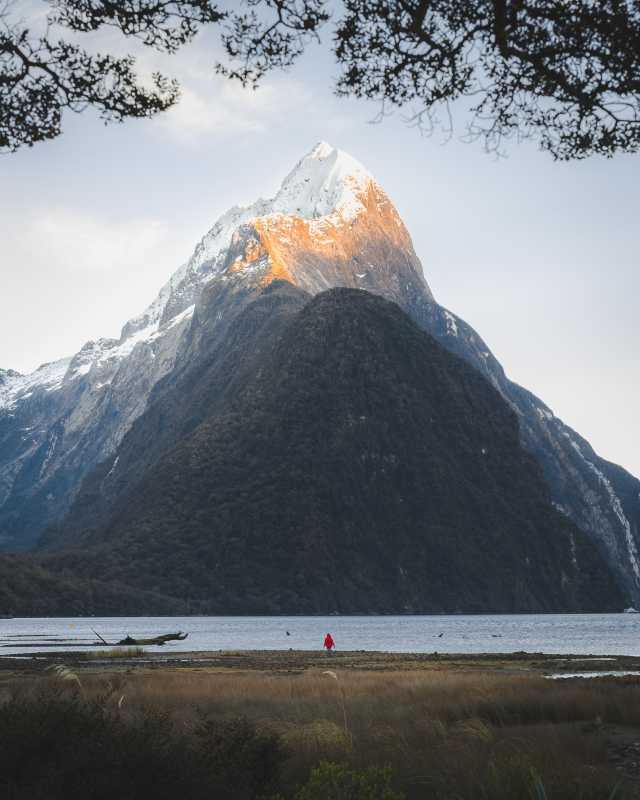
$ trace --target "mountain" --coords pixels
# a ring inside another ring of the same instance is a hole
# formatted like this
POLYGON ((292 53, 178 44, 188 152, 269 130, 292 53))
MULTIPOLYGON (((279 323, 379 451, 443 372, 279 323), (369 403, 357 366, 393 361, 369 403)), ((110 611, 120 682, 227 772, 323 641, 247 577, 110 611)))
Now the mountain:
MULTIPOLYGON (((270 283, 283 279, 313 296, 332 287, 362 288, 397 303, 421 328, 474 367, 495 387, 517 416, 522 445, 540 462, 555 507, 588 535, 613 569, 619 584, 634 603, 640 602, 640 570, 637 547, 640 518, 640 483, 627 472, 597 456, 587 442, 558 419, 542 401, 509 380, 485 343, 469 325, 434 301, 407 231, 387 194, 355 159, 322 143, 296 165, 273 200, 260 200, 248 208, 233 208, 218 221, 145 312, 124 326, 120 339, 88 343, 75 357, 42 367, 30 376, 5 376, 0 383, 0 539, 7 550, 33 547, 44 529, 53 524, 44 539, 48 548, 71 543, 79 534, 71 516, 60 526, 75 499, 82 503, 80 488, 87 477, 96 502, 104 507, 119 498, 119 490, 112 490, 126 436, 145 412, 155 414, 161 435, 145 449, 147 459, 129 467, 137 477, 154 464, 163 447, 175 446, 177 439, 162 427, 162 399, 223 341, 233 322, 270 283)), ((173 429, 183 434, 182 422, 173 429)))
MULTIPOLYGON (((187 599, 190 610, 206 613, 272 613, 603 610, 620 608, 624 600, 589 537, 553 508, 538 464, 520 445, 517 418, 498 393, 476 370, 444 349, 395 304, 362 290, 334 289, 313 296, 276 281, 240 313, 219 352, 232 354, 234 384, 214 393, 213 402, 200 406, 201 388, 219 385, 224 368, 218 363, 192 393, 177 384, 157 402, 157 413, 180 408, 165 421, 202 419, 189 433, 184 425, 173 448, 166 449, 111 503, 101 524, 72 547, 45 559, 50 568, 108 582, 119 580, 136 589, 187 599), (259 359, 252 358, 257 340, 263 343, 259 359)), ((136 422, 132 445, 153 439, 159 428, 156 413, 146 413, 136 422)), ((122 447, 123 469, 140 462, 133 446, 122 447)), ((85 502, 85 507, 95 519, 97 507, 85 502)))

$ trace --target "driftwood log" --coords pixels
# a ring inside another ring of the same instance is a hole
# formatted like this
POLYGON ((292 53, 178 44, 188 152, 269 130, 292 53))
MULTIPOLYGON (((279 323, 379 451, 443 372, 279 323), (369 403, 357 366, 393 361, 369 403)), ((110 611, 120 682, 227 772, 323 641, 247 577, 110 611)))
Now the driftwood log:
POLYGON ((148 646, 151 645, 163 645, 168 642, 176 640, 181 641, 187 638, 188 634, 181 632, 171 633, 149 638, 138 639, 128 636, 116 643, 119 645, 148 646))

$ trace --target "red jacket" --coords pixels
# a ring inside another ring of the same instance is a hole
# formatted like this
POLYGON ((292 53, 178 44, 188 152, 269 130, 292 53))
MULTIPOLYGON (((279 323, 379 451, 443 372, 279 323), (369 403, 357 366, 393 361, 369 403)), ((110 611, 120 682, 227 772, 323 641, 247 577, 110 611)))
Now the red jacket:
POLYGON ((324 640, 324 648, 325 648, 329 650, 335 647, 335 643, 331 635, 332 634, 327 633, 324 640))

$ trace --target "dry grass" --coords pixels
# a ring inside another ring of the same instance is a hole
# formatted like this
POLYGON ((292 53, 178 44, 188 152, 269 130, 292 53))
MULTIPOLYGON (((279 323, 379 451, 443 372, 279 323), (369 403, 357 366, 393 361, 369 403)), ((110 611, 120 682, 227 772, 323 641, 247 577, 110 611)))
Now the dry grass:
MULTIPOLYGON (((323 759, 347 762, 358 768, 373 764, 391 766, 407 799, 466 800, 536 797, 534 783, 539 775, 547 798, 607 799, 619 779, 607 760, 606 742, 602 732, 607 725, 637 727, 640 740, 640 682, 549 681, 537 675, 503 675, 496 673, 405 671, 378 673, 334 670, 335 676, 319 669, 297 674, 273 674, 257 672, 220 672, 180 669, 113 673, 110 679, 85 673, 82 677, 86 697, 109 692, 127 715, 149 707, 167 710, 179 726, 186 729, 204 714, 214 718, 246 717, 262 729, 278 733, 288 753, 283 788, 289 794, 306 779, 310 769, 323 759)), ((617 798, 636 796, 628 786, 617 798)))
POLYGON ((420 720, 437 720, 447 725, 471 718, 479 718, 494 726, 591 721, 597 719, 606 722, 640 726, 640 682, 549 681, 538 675, 502 675, 494 673, 473 673, 406 671, 378 673, 348 671, 336 672, 337 680, 320 670, 296 674, 243 673, 177 670, 136 673, 127 677, 127 691, 132 703, 161 706, 187 715, 194 706, 217 715, 244 715, 252 718, 300 724, 326 717, 343 726, 343 694, 351 727, 360 728, 372 725, 408 725, 420 720))

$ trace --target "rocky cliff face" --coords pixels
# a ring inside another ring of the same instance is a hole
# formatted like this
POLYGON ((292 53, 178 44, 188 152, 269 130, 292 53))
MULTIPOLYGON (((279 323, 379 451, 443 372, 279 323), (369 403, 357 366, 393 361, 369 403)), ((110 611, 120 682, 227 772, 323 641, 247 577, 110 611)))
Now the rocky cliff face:
POLYGON ((89 343, 76 357, 43 367, 28 377, 0 372, 0 541, 5 549, 31 548, 46 525, 64 516, 85 477, 101 462, 117 471, 117 449, 128 430, 150 403, 208 348, 214 347, 240 310, 270 282, 283 278, 313 295, 333 286, 362 288, 398 303, 415 321, 451 351, 469 361, 496 387, 518 416, 522 443, 541 463, 555 506, 588 534, 605 555, 633 602, 640 602, 640 572, 637 543, 640 532, 640 483, 624 470, 599 458, 585 441, 555 417, 549 408, 532 394, 509 380, 487 346, 469 325, 436 303, 427 285, 407 231, 385 192, 356 160, 323 143, 297 164, 273 200, 260 200, 248 208, 234 208, 222 217, 200 243, 189 261, 175 274, 145 313, 125 325, 120 340, 89 343))

